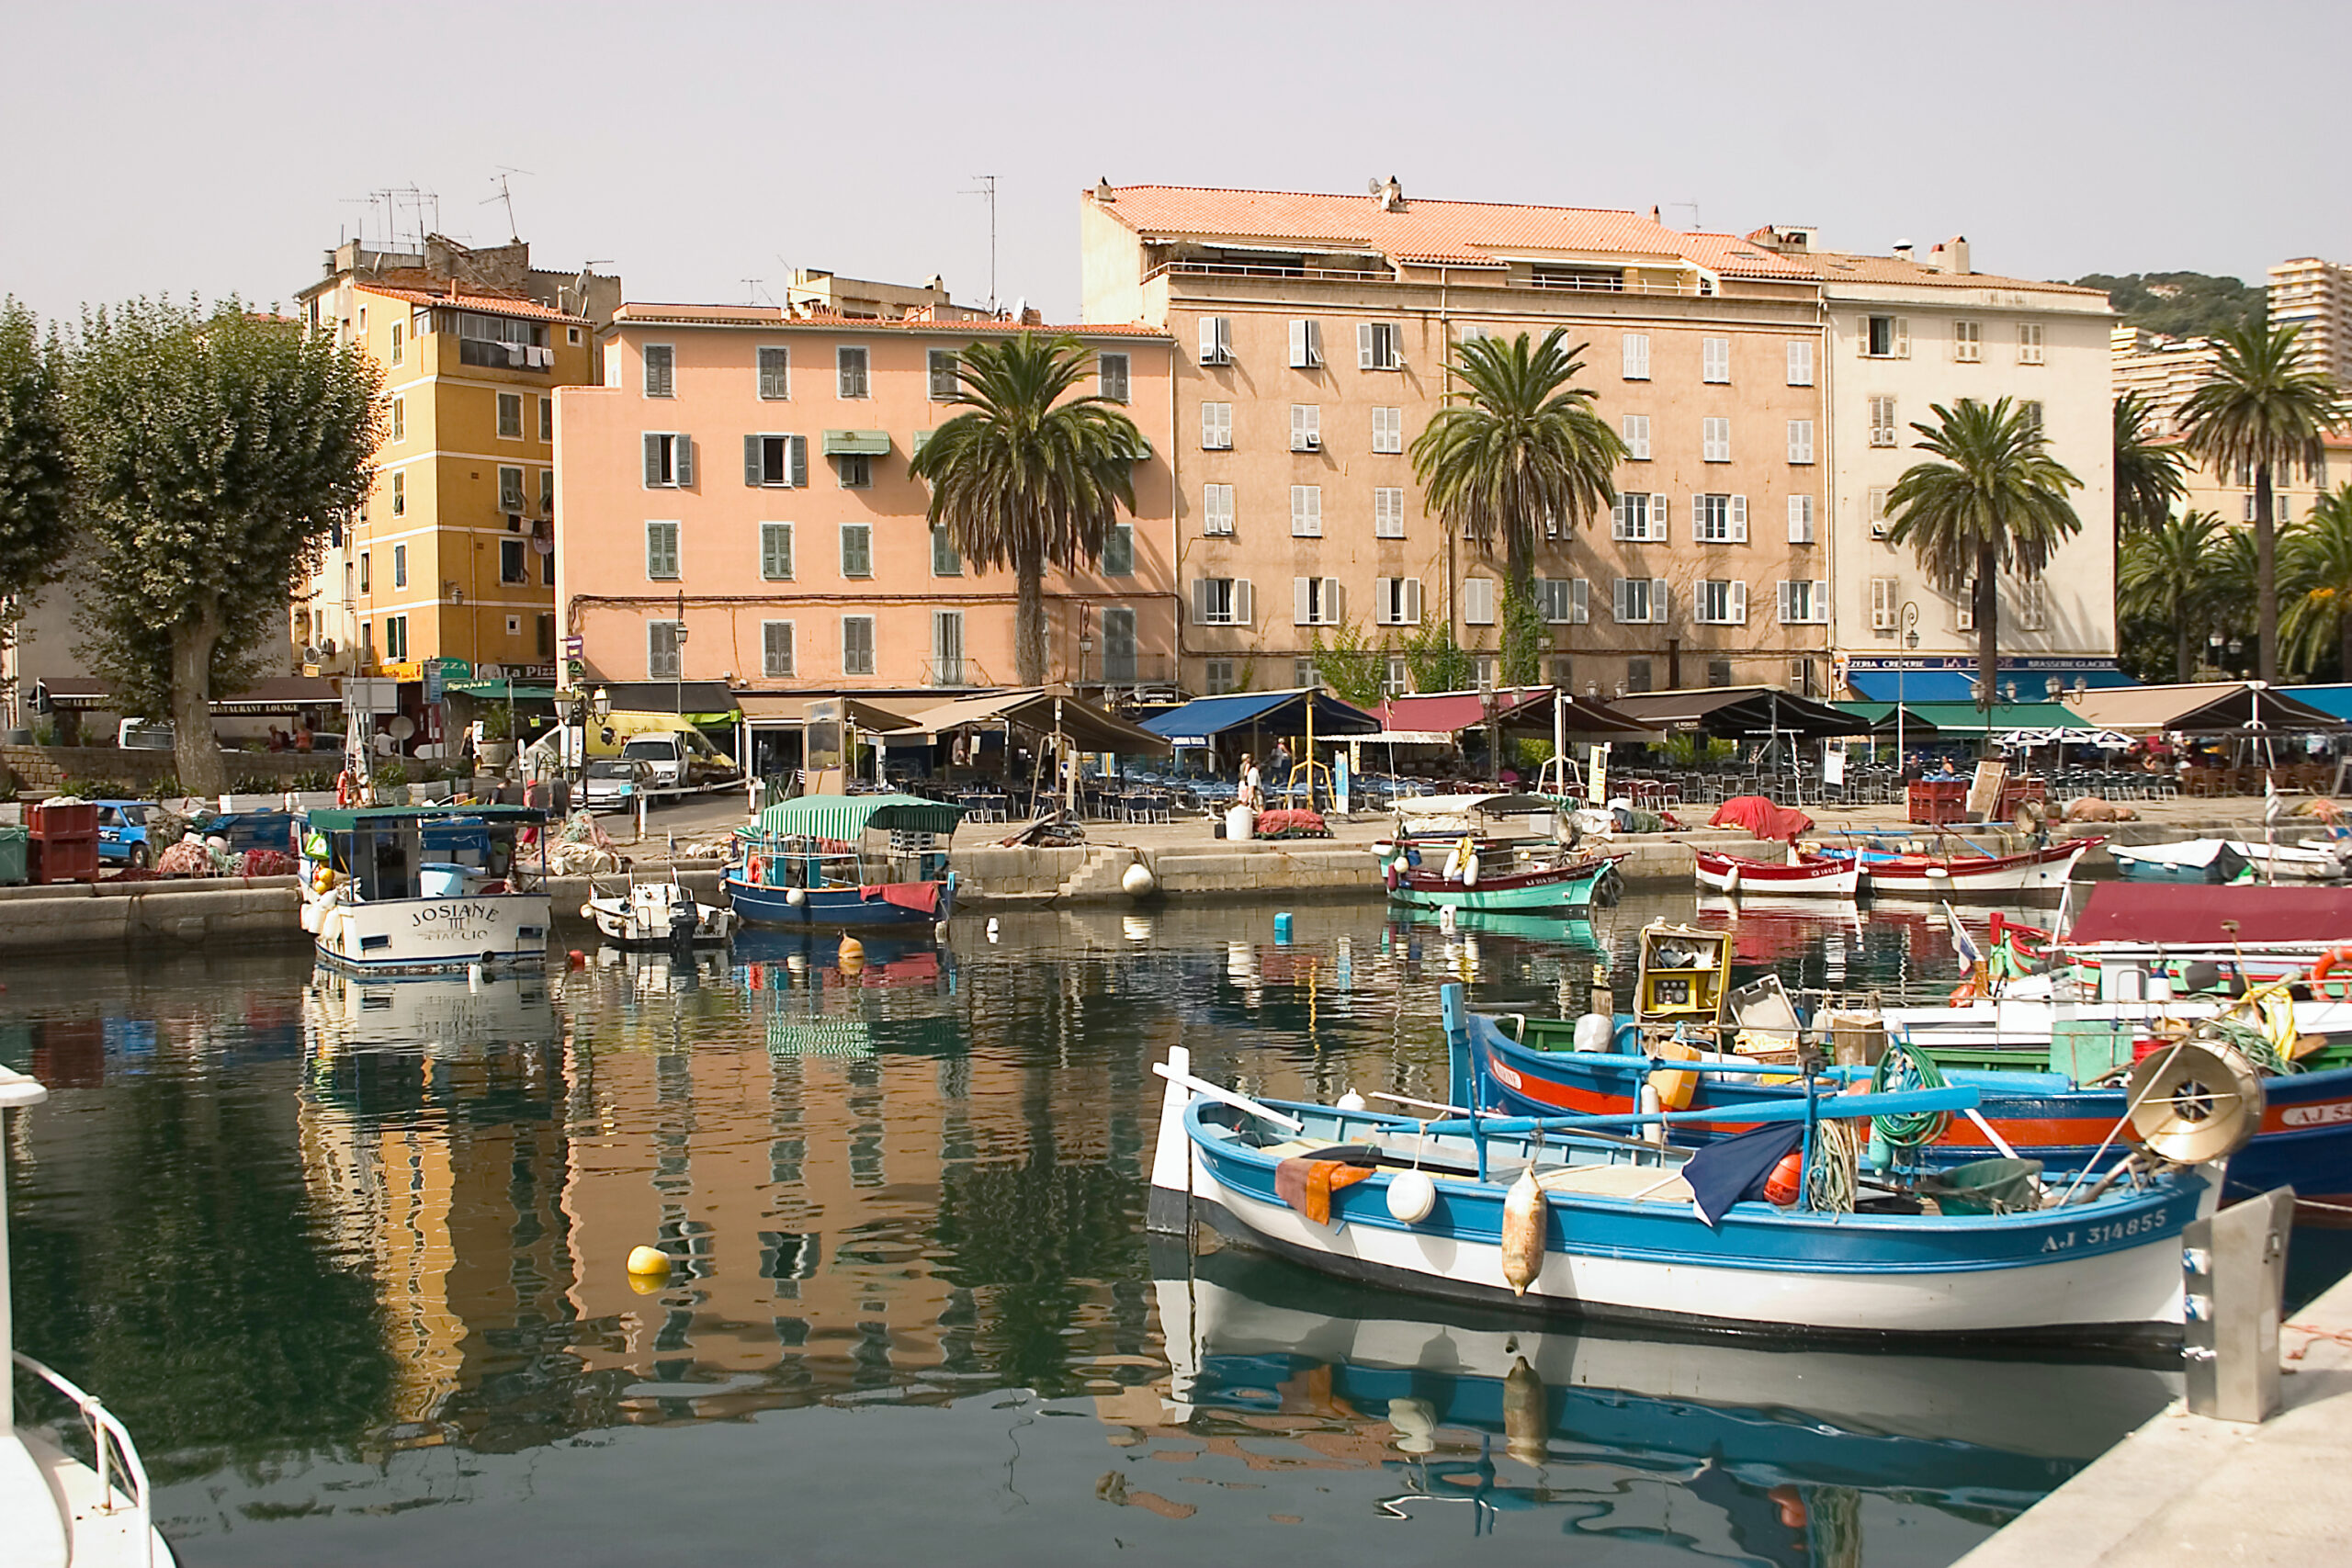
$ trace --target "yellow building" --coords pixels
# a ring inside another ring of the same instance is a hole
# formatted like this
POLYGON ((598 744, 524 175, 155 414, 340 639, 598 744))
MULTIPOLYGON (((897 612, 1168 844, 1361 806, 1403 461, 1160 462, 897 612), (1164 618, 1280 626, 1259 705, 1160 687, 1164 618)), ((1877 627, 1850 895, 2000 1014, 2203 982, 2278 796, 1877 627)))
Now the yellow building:
POLYGON ((599 380, 594 331, 619 301, 618 279, 531 269, 526 243, 474 251, 433 235, 415 252, 378 251, 347 243, 328 255, 325 276, 299 296, 307 322, 368 352, 383 369, 389 418, 374 485, 356 519, 334 536, 293 615, 292 633, 305 664, 327 674, 370 674, 419 682, 430 660, 465 661, 447 673, 550 680, 555 672, 553 482, 554 389, 599 380))

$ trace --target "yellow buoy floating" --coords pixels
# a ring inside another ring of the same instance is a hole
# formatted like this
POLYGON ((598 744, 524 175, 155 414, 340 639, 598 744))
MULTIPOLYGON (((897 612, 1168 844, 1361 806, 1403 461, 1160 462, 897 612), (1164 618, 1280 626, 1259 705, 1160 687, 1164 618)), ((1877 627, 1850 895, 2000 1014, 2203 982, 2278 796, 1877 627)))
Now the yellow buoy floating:
POLYGON ((845 936, 841 940, 838 953, 839 965, 844 972, 854 972, 862 968, 865 961, 865 953, 862 943, 856 938, 845 936))
POLYGON ((631 1276, 658 1279, 666 1275, 671 1271, 672 1262, 668 1256, 658 1248, 641 1245, 633 1248, 627 1260, 627 1269, 631 1276))

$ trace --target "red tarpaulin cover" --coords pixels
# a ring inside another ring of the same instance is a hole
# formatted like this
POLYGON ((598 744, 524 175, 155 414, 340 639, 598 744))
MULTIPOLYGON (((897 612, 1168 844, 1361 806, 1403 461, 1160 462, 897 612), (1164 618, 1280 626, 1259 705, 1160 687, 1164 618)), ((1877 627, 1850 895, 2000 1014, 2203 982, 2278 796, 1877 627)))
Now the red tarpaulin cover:
POLYGON ((1726 799, 1712 817, 1710 826, 1742 828, 1759 840, 1792 840, 1813 829, 1814 822, 1810 816, 1796 807, 1780 807, 1764 795, 1742 795, 1726 799))
POLYGON ((940 884, 929 882, 869 886, 863 890, 864 898, 869 901, 878 898, 894 906, 920 913, 936 915, 938 909, 940 884))
POLYGON ((2236 942, 2352 942, 2352 887, 2178 885, 2155 888, 2131 881, 2093 883, 2088 899, 2068 935, 2073 942, 2123 942, 2226 946, 2233 938, 2221 924, 2227 919, 2237 923, 2236 942))

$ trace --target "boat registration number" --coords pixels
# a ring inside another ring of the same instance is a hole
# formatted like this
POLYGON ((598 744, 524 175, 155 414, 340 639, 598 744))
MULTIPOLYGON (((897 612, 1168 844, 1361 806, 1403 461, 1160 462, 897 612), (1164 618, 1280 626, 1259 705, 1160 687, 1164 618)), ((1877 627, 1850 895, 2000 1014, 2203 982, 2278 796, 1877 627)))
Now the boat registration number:
POLYGON ((2321 1126, 2352 1122, 2352 1102, 2335 1102, 2321 1104, 2284 1107, 2279 1114, 2283 1124, 2291 1127, 2321 1126))
POLYGON ((2165 1222, 2165 1211, 2154 1210, 2123 1220, 2090 1225, 2067 1232, 2064 1236, 2054 1235, 2047 1237, 2042 1249, 2044 1253, 2070 1249, 2078 1244, 2088 1247, 2112 1245, 2159 1231, 2165 1222))

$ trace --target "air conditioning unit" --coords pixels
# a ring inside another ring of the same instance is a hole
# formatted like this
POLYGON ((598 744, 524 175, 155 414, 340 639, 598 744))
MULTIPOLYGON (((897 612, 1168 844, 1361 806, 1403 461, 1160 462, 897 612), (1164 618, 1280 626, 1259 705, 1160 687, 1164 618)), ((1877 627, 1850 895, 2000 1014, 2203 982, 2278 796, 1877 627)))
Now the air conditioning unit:
POLYGON ((319 645, 319 651, 322 657, 333 659, 338 651, 337 645, 334 639, 329 638, 319 645))
POLYGON ((1873 540, 1883 541, 1889 537, 1890 525, 1883 521, 1871 524, 1871 536, 1873 540))
POLYGON ((507 530, 512 533, 521 533, 524 519, 520 513, 509 513, 506 516, 507 530))

